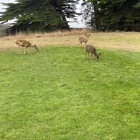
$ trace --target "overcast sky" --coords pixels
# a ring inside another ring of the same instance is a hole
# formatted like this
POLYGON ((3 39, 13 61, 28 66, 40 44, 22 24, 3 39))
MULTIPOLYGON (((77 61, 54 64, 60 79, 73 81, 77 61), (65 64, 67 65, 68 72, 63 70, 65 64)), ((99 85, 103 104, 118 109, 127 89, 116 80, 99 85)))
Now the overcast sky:
MULTIPOLYGON (((84 27, 84 25, 81 21, 82 16, 81 18, 79 15, 77 22, 71 22, 69 23, 70 27, 74 27, 79 28, 84 27)), ((5 7, 1 4, 4 3, 13 3, 17 1, 15 0, 0 0, 0 12, 5 10, 4 9, 5 7)), ((75 7, 77 7, 77 11, 80 11, 80 4, 79 4, 75 7)), ((72 21, 70 18, 69 21, 72 21)), ((9 21, 12 22, 14 21, 9 21)), ((82 1, 83 0, 81 0, 81 1, 82 1)))

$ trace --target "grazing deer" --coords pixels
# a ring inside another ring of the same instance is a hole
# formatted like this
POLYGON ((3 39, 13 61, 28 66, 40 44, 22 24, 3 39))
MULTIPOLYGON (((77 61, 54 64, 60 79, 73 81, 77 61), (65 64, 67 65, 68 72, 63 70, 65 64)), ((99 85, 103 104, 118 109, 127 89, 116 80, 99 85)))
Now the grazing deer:
POLYGON ((90 60, 91 59, 92 61, 92 55, 93 53, 97 61, 99 59, 99 55, 101 55, 101 53, 97 54, 95 47, 94 47, 91 45, 87 45, 86 47, 86 51, 85 58, 88 52, 88 57, 90 52, 91 54, 90 60))
POLYGON ((32 45, 29 41, 23 40, 16 40, 16 42, 15 42, 18 46, 18 53, 22 54, 21 49, 20 51, 20 47, 24 47, 24 55, 26 52, 26 50, 29 54, 28 49, 28 47, 32 47, 38 51, 39 51, 36 45, 32 45))
POLYGON ((85 34, 86 38, 82 37, 79 38, 79 39, 80 44, 81 46, 84 41, 85 45, 87 44, 89 36, 91 35, 89 34, 85 34))

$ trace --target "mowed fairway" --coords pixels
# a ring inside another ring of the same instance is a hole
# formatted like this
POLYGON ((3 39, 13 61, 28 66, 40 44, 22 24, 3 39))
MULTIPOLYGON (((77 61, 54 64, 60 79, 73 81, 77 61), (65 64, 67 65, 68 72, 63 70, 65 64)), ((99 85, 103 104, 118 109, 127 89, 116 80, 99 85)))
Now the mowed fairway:
MULTIPOLYGON (((30 54, 18 55, 16 49, 8 50, 3 50, 0 54, 0 140, 140 140, 140 51, 129 51, 134 49, 133 48, 128 50, 124 49, 113 49, 102 46, 97 44, 97 52, 102 52, 99 61, 93 60, 92 61, 85 57, 85 49, 77 44, 72 45, 72 44, 65 45, 65 43, 57 44, 43 46, 39 47, 40 52, 35 51, 34 49, 30 48, 30 54)), ((117 40, 111 41, 113 45, 121 42, 117 40)), ((101 41, 106 45, 107 42, 103 37, 101 41)), ((125 42, 129 46, 131 42, 125 42)))

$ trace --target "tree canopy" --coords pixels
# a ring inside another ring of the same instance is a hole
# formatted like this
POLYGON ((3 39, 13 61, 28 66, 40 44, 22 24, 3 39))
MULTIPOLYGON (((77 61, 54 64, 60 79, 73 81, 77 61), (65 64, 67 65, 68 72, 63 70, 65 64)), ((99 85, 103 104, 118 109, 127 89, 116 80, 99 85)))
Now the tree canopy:
POLYGON ((15 32, 24 31, 41 31, 43 32, 48 31, 52 31, 58 29, 69 29, 69 26, 67 21, 66 18, 74 17, 76 15, 75 6, 78 1, 74 0, 30 0, 17 0, 18 3, 9 3, 4 5, 8 6, 8 7, 5 12, 3 12, 1 17, 0 20, 1 21, 7 21, 16 18, 17 22, 15 23, 13 27, 10 28, 10 32, 15 33, 15 32))
MULTIPOLYGON (((90 4, 93 8, 92 12, 90 8, 88 9, 91 11, 85 12, 84 13, 85 18, 87 18, 87 14, 90 14, 90 18, 91 17, 89 21, 87 21, 87 24, 90 24, 88 25, 95 28, 98 30, 117 30, 132 31, 132 30, 136 31, 140 31, 140 1, 138 0, 89 0, 83 2, 87 4, 86 5, 90 3, 90 4)), ((85 10, 87 11, 87 9, 85 10)))
MULTIPOLYGON (((13 3, 5 4, 8 7, 5 12, 2 13, 2 16, 0 16, 0 21, 5 22, 12 19, 16 18, 17 22, 9 29, 11 33, 15 33, 20 31, 24 31, 43 32, 56 30, 61 29, 68 29, 70 28, 68 24, 67 18, 73 18, 79 13, 76 13, 76 4, 81 0, 25 0, 17 0, 17 3, 13 3)), ((83 16, 85 20, 86 18, 86 25, 100 31, 110 30, 115 31, 115 30, 132 31, 132 30, 136 31, 140 31, 140 0, 83 0, 82 6, 83 4, 85 7, 83 11, 83 16)))

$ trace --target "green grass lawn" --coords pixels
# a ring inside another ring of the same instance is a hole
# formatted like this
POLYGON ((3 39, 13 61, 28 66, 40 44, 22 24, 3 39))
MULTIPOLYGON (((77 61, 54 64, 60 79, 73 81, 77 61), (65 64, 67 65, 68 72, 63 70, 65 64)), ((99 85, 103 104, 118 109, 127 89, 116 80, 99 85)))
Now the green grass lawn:
POLYGON ((6 51, 0 53, 0 140, 140 140, 140 52, 133 52, 117 50, 97 49, 97 51, 102 53, 99 61, 93 60, 92 61, 85 57, 85 49, 78 47, 51 46, 49 47, 41 47, 39 53, 30 48, 30 54, 20 55, 17 54, 16 50, 6 51))

